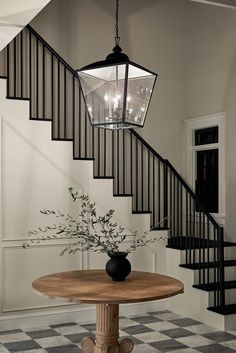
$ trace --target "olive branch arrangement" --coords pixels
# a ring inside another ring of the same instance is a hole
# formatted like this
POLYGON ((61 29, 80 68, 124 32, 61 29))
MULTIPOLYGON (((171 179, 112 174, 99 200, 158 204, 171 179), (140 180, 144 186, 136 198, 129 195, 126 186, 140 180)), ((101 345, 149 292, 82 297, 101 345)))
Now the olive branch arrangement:
POLYGON ((42 241, 56 239, 68 239, 72 241, 61 251, 60 256, 64 255, 65 253, 74 254, 80 251, 87 251, 105 253, 119 253, 121 251, 120 246, 127 242, 127 247, 122 252, 129 253, 135 250, 139 247, 161 240, 166 240, 167 236, 148 237, 148 232, 144 232, 140 237, 137 231, 132 232, 132 234, 128 234, 123 227, 119 226, 116 222, 113 222, 114 210, 110 210, 102 216, 97 215, 95 203, 91 202, 89 196, 84 194, 81 195, 70 186, 68 190, 74 203, 78 203, 80 207, 79 218, 77 220, 67 213, 66 214, 59 211, 49 210, 44 209, 39 212, 47 216, 53 216, 62 221, 52 226, 39 227, 38 229, 28 232, 28 239, 23 245, 24 249, 33 244, 37 244, 42 241))

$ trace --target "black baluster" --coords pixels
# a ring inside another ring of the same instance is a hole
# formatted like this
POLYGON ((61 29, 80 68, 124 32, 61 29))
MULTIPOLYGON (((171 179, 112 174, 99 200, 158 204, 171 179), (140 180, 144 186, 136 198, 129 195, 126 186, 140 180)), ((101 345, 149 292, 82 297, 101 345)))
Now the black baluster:
POLYGON ((106 167, 107 151, 107 140, 106 142, 107 136, 107 132, 105 128, 104 133, 104 176, 106 176, 106 167))
POLYGON ((178 239, 180 243, 181 246, 182 244, 182 240, 180 236, 180 217, 179 210, 180 212, 179 207, 180 209, 179 202, 179 182, 177 178, 176 180, 177 185, 177 189, 176 192, 177 190, 176 201, 177 202, 176 213, 177 229, 177 233, 178 239))
POLYGON ((186 264, 188 264, 190 262, 188 256, 189 253, 191 253, 191 243, 187 240, 189 240, 188 235, 188 193, 186 189, 186 191, 185 207, 186 221, 186 230, 185 234, 186 240, 186 264), (188 247, 187 245, 188 242, 188 247), (189 250, 188 248, 189 245, 189 250))
POLYGON ((173 224, 172 226, 173 221, 173 217, 172 210, 173 206, 172 204, 173 200, 172 195, 172 182, 173 184, 172 175, 172 171, 170 171, 170 221, 169 219, 170 223, 170 234, 173 235, 173 224))
POLYGON ((205 258, 206 245, 205 232, 205 215, 203 212, 202 217, 202 230, 203 246, 203 282, 204 286, 206 282, 205 279, 205 261, 206 263, 205 258))
POLYGON ((141 208, 143 212, 144 210, 144 177, 143 172, 144 174, 144 146, 142 142, 141 147, 141 208))
POLYGON ((152 154, 153 158, 153 164, 152 162, 153 166, 153 225, 155 228, 156 224, 156 201, 155 203, 156 195, 156 186, 155 169, 155 158, 154 154, 152 154))
POLYGON ((217 291, 217 284, 216 286, 217 280, 217 274, 216 272, 218 268, 217 260, 216 255, 216 248, 217 244, 216 239, 216 229, 214 225, 213 232, 213 239, 214 243, 213 254, 214 270, 214 306, 217 306, 218 304, 217 296, 218 298, 217 291))
POLYGON ((45 118, 45 47, 43 44, 43 63, 42 67, 43 73, 42 90, 42 95, 43 111, 43 118, 45 118))
MULTIPOLYGON (((199 253, 199 283, 202 284, 202 273, 201 269, 202 257, 202 247, 203 242, 200 240, 202 240, 201 235, 202 219, 202 213, 200 207, 199 209, 199 213, 198 234, 199 253)), ((204 249, 203 250, 204 252, 204 249)))
POLYGON ((94 139, 95 139, 94 129, 92 126, 92 157, 95 158, 95 143, 94 139))
POLYGON ((10 54, 9 43, 7 46, 7 95, 9 98, 10 94, 10 54))
POLYGON ((219 227, 218 229, 219 243, 220 250, 219 259, 219 269, 220 275, 219 286, 220 294, 219 292, 220 300, 220 306, 223 307, 225 306, 225 283, 224 264, 224 240, 223 227, 219 227))
POLYGON ((23 49, 24 51, 23 44, 23 31, 21 31, 20 36, 20 40, 21 44, 20 48, 21 58, 21 71, 20 78, 21 82, 20 80, 21 92, 21 97, 22 99, 24 95, 23 94, 23 89, 24 75, 23 60, 23 49))
POLYGON ((130 188, 131 194, 133 194, 133 137, 131 131, 130 132, 130 183, 131 181, 130 188))
POLYGON ((115 142, 114 138, 115 140, 114 134, 114 130, 112 130, 112 175, 114 178, 115 174, 115 142))
POLYGON ((60 94, 61 96, 60 89, 60 62, 58 58, 58 134, 57 138, 60 139, 60 94))
POLYGON ((188 235, 190 247, 190 251, 189 256, 190 256, 189 261, 191 265, 192 262, 192 256, 193 248, 192 241, 193 243, 192 236, 192 203, 191 196, 188 192, 187 194, 189 201, 189 226, 188 231, 189 231, 188 235))
POLYGON ((123 174, 123 194, 125 194, 126 190, 125 180, 126 166, 126 151, 125 136, 125 130, 123 130, 123 169, 122 167, 123 171, 122 170, 123 174))
POLYGON ((81 150, 82 148, 82 133, 81 129, 82 123, 82 108, 81 110, 82 106, 82 95, 81 86, 79 89, 79 107, 78 105, 79 113, 79 158, 83 157, 82 156, 81 150))
POLYGON ((120 192, 120 150, 119 146, 120 148, 119 134, 119 130, 117 130, 117 135, 116 133, 117 140, 116 138, 117 146, 116 152, 117 160, 117 169, 116 173, 117 179, 117 194, 121 193, 120 192))
POLYGON ((173 229, 172 238, 174 235, 174 244, 178 246, 179 240, 176 230, 176 212, 177 208, 176 201, 176 179, 174 175, 173 176, 173 229))
POLYGON ((138 203, 139 199, 138 190, 139 176, 138 178, 139 174, 138 167, 139 167, 138 158, 138 140, 136 136, 136 211, 138 211, 139 207, 138 203))
POLYGON ((17 81, 16 66, 16 60, 17 56, 16 49, 17 51, 16 46, 16 36, 14 39, 14 96, 16 99, 16 95, 17 81))
POLYGON ((163 186, 164 194, 163 192, 164 209, 164 224, 163 224, 166 229, 168 226, 168 192, 168 172, 167 161, 165 161, 163 167, 163 174, 164 172, 163 179, 163 186))
POLYGON ((32 118, 32 36, 30 31, 29 34, 29 96, 30 100, 29 104, 30 110, 30 118, 32 118))
POLYGON ((161 204, 160 206, 161 202, 161 178, 160 165, 160 161, 158 158, 158 164, 157 162, 158 170, 158 181, 157 200, 158 214, 158 218, 157 223, 159 224, 161 220, 161 204))
POLYGON ((72 89, 72 111, 73 127, 73 155, 75 158, 75 107, 76 109, 75 103, 76 105, 75 98, 75 77, 73 74, 72 89))
MULTIPOLYGON (((183 237, 183 189, 181 184, 180 183, 179 181, 180 189, 180 235, 182 239, 183 237)), ((184 240, 187 241, 187 239, 184 240)))
POLYGON ((87 112, 85 108, 85 113, 84 117, 85 121, 85 142, 84 140, 85 146, 85 158, 87 158, 88 142, 87 143, 88 139, 88 135, 87 137, 88 131, 87 133, 88 127, 87 128, 88 119, 87 112))
POLYGON ((38 58, 39 54, 38 55, 39 51, 39 42, 37 37, 36 40, 36 117, 39 118, 39 87, 38 88, 39 84, 39 56, 38 58))
POLYGON ((101 175, 100 168, 101 162, 100 164, 101 160, 101 155, 100 151, 101 153, 100 146, 100 128, 98 128, 98 133, 97 131, 98 136, 97 143, 97 152, 98 168, 98 174, 99 178, 101 175))
POLYGON ((147 178, 148 182, 148 196, 147 194, 148 200, 148 210, 150 210, 151 209, 150 204, 150 187, 151 183, 150 172, 150 151, 148 148, 148 174, 147 178))
POLYGON ((196 262, 196 256, 195 251, 196 245, 195 247, 196 243, 195 241, 196 233, 196 203, 194 199, 192 199, 193 201, 193 248, 192 246, 193 250, 193 262, 194 266, 196 262))
POLYGON ((66 66, 64 66, 64 139, 68 138, 67 137, 67 83, 66 76, 67 72, 66 70, 66 66))
POLYGON ((52 53, 51 55, 51 114, 53 120, 54 118, 54 57, 52 53))
POLYGON ((210 273, 209 275, 210 270, 210 266, 208 265, 210 265, 209 261, 210 263, 210 247, 209 240, 210 228, 209 219, 207 216, 207 282, 209 285, 210 281, 210 273))

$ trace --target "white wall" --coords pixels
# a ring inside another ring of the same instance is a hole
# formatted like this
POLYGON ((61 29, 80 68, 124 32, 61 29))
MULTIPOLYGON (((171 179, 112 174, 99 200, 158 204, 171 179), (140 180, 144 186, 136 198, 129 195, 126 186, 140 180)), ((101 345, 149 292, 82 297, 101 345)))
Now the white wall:
MULTIPOLYGON (((51 224, 50 219, 40 214, 39 209, 60 209, 74 215, 77 212, 66 189, 70 186, 75 187, 78 191, 90 194, 92 200, 97 203, 98 212, 103 213, 111 208, 116 210, 116 220, 129 229, 137 229, 141 232, 150 228, 150 215, 132 215, 131 198, 113 198, 112 180, 93 180, 93 167, 91 161, 72 161, 72 142, 65 142, 51 141, 51 123, 29 121, 29 103, 25 101, 6 100, 6 81, 0 79, 1 153, 1 168, 0 172, 1 186, 1 238, 0 259, 1 263, 0 276, 0 330, 10 328, 59 322, 70 320, 83 321, 92 318, 91 309, 86 306, 71 306, 64 308, 65 303, 61 301, 55 301, 35 294, 31 287, 32 281, 37 277, 51 273, 75 269, 104 268, 107 260, 107 255, 81 253, 71 256, 59 257, 59 253, 63 248, 66 242, 62 240, 50 241, 34 246, 26 250, 21 247, 27 236, 27 231, 47 224, 51 224), (14 321, 17 314, 18 320, 14 321)), ((157 243, 157 245, 140 249, 128 256, 134 269, 165 273, 165 243, 157 243)), ((136 311, 163 308, 165 304, 150 304, 134 308, 136 311)), ((130 306, 126 310, 132 312, 134 306, 130 306)))

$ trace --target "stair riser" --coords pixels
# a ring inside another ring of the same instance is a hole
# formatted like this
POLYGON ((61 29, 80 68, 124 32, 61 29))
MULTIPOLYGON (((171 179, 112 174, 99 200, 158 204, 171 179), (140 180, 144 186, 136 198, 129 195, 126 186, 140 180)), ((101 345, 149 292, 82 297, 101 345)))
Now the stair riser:
MULTIPOLYGON (((209 250, 207 249, 201 249, 199 252, 199 249, 197 249, 190 251, 187 252, 187 258, 189 263, 190 259, 190 253, 191 255, 191 260, 193 264, 194 255, 195 257, 195 261, 196 263, 199 262, 199 259, 201 260, 200 262, 203 262, 204 256, 204 252, 205 254, 205 261, 209 260, 208 259, 208 253, 209 255, 209 259, 210 261, 214 261, 215 256, 214 255, 214 249, 210 248, 209 250)), ((236 248, 234 247, 225 247, 224 250, 224 259, 227 260, 231 260, 236 258, 236 248)), ((182 264, 186 263, 186 252, 187 251, 183 250, 181 252, 181 258, 182 264)), ((216 251, 216 255, 217 257, 217 253, 216 251)))
MULTIPOLYGON (((225 302, 226 306, 228 304, 235 304, 236 302, 236 288, 232 289, 229 289, 225 291, 225 302)), ((209 292, 209 302, 210 306, 214 304, 214 294, 213 292, 209 292)))
MULTIPOLYGON (((235 280, 236 278, 236 267, 225 267, 225 281, 235 280)), ((194 270, 194 283, 197 284, 199 283, 199 270, 194 270)), ((214 282, 214 269, 209 269, 209 280, 210 282, 214 282)), ((206 280, 208 279, 207 270, 208 269, 202 270, 201 271, 201 275, 203 279, 203 274, 205 271, 205 276, 206 280)))

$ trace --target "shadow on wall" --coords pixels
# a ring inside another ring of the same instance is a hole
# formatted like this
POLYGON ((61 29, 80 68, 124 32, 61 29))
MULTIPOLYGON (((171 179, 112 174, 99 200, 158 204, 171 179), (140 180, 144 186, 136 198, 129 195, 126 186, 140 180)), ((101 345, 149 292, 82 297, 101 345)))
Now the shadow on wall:
POLYGON ((235 55, 234 62, 230 71, 228 80, 224 100, 224 105, 226 112, 226 123, 225 127, 226 131, 225 145, 226 157, 225 161, 226 179, 226 219, 225 228, 226 238, 230 240, 235 242, 236 240, 235 227, 236 229, 235 212, 236 186, 236 152, 235 154, 236 146, 235 140, 236 130, 236 102, 235 98, 236 86, 236 52, 235 55))

